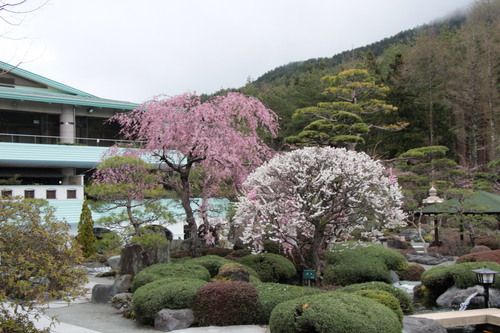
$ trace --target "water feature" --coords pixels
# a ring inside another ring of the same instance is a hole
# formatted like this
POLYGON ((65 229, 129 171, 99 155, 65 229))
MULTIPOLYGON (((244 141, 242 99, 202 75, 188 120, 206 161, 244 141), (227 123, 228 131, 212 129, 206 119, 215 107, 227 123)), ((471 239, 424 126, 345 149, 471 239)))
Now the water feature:
POLYGON ((472 299, 477 295, 478 295, 478 292, 474 292, 465 299, 465 301, 460 304, 459 311, 463 311, 467 309, 467 307, 472 299))

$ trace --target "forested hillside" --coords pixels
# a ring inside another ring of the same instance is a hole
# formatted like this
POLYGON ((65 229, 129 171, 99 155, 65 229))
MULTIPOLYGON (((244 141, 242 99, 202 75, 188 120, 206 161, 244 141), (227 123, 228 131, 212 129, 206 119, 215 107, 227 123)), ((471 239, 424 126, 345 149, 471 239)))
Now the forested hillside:
POLYGON ((356 141, 355 149, 384 160, 393 159, 411 149, 429 146, 443 146, 448 148, 447 157, 456 162, 462 167, 473 170, 487 170, 490 163, 499 159, 500 103, 500 56, 500 0, 481 0, 464 16, 455 17, 445 22, 429 25, 406 31, 376 43, 327 58, 318 58, 290 64, 274 69, 239 89, 243 93, 257 97, 268 107, 277 112, 281 118, 280 138, 275 144, 276 149, 286 149, 288 143, 311 145, 352 146, 352 140, 356 141), (344 125, 345 117, 339 117, 340 88, 345 94, 347 85, 341 87, 339 74, 351 69, 364 70, 370 75, 359 78, 359 72, 354 73, 350 80, 356 76, 360 81, 349 84, 362 84, 365 88, 370 85, 379 89, 378 99, 391 107, 390 111, 374 112, 373 98, 358 102, 356 111, 350 110, 348 133, 344 125), (327 120, 322 112, 328 112, 327 120), (317 138, 330 138, 322 141, 317 138))

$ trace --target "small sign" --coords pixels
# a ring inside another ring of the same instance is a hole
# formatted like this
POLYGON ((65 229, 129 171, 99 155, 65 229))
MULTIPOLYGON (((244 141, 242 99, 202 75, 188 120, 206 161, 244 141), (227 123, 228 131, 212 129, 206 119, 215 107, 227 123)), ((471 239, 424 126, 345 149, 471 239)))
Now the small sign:
POLYGON ((303 273, 303 279, 306 280, 315 280, 316 278, 316 271, 314 270, 304 270, 303 273))

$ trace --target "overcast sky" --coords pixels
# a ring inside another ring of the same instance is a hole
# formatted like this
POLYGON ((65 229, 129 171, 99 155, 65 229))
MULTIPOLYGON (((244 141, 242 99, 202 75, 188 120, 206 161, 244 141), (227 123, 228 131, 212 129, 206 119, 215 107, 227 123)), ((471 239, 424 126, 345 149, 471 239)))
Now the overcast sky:
POLYGON ((14 64, 22 61, 22 68, 100 97, 141 103, 156 95, 163 94, 172 96, 185 92, 212 93, 222 88, 238 88, 244 85, 249 77, 255 79, 276 67, 292 62, 321 57, 330 57, 340 52, 372 43, 402 31, 440 19, 472 4, 474 0, 142 0, 50 0, 42 8, 23 16, 23 21, 16 28, 0 22, 0 60, 14 64))

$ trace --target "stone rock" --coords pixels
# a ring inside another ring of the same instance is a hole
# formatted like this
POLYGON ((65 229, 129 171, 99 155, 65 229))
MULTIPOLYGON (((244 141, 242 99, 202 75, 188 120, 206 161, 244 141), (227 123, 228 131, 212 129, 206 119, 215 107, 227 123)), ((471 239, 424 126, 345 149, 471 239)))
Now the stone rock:
POLYGON ((155 321, 155 329, 167 332, 180 329, 184 329, 190 327, 194 321, 194 317, 192 309, 183 309, 177 310, 167 309, 163 309, 156 314, 155 321))
POLYGON ((106 263, 114 270, 118 270, 120 265, 121 256, 119 255, 115 255, 117 256, 113 256, 107 259, 106 263))
POLYGON ((91 300, 92 303, 108 303, 108 302, 112 295, 113 285, 111 284, 97 284, 93 287, 92 291, 91 300))
POLYGON ((388 239, 387 240, 387 247, 395 249, 407 249, 408 247, 408 243, 405 241, 400 240, 402 239, 396 238, 390 238, 388 239))
POLYGON ((403 332, 408 333, 445 333, 448 331, 436 321, 431 319, 414 317, 408 316, 403 317, 403 332))
POLYGON ((455 258, 447 256, 444 256, 438 253, 432 252, 429 252, 425 253, 410 253, 406 254, 406 257, 407 261, 424 265, 439 265, 448 262, 453 262, 455 258))
POLYGON ((118 309, 117 313, 127 313, 132 311, 132 293, 118 293, 111 298, 111 304, 114 308, 118 309))
MULTIPOLYGON (((420 242, 423 240, 419 237, 418 232, 418 230, 414 228, 403 229, 399 234, 402 236, 404 236, 407 241, 411 241, 420 242)), ((422 237, 428 233, 426 231, 422 229, 421 232, 422 237)))
MULTIPOLYGON (((461 304, 471 295, 474 293, 484 293, 484 289, 481 285, 477 285, 466 289, 460 289, 454 286, 450 288, 444 293, 437 298, 436 303, 439 307, 457 309, 459 309, 461 304)), ((500 307, 500 290, 496 289, 489 289, 489 302, 491 307, 500 307)), ((476 307, 483 307, 484 303, 484 297, 480 296, 477 296, 469 300, 469 306, 476 307)))
POLYGON ((161 247, 148 247, 137 244, 129 244, 122 249, 121 258, 120 270, 119 274, 121 275, 130 274, 135 275, 141 270, 154 264, 170 262, 170 249, 169 244, 161 247))
POLYGON ((170 249, 172 252, 183 251, 188 251, 190 248, 190 239, 183 240, 179 239, 175 239, 171 241, 171 245, 170 249))
POLYGON ((111 296, 113 296, 120 293, 125 293, 129 291, 132 285, 132 281, 133 277, 131 274, 127 274, 123 275, 120 275, 116 277, 113 285, 112 294, 111 296))
POLYGON ((391 270, 389 271, 392 283, 392 284, 397 283, 400 281, 400 277, 399 276, 395 271, 391 270))

